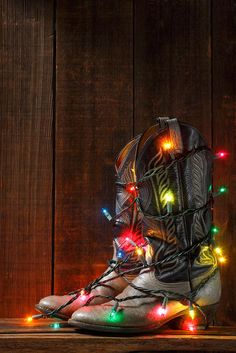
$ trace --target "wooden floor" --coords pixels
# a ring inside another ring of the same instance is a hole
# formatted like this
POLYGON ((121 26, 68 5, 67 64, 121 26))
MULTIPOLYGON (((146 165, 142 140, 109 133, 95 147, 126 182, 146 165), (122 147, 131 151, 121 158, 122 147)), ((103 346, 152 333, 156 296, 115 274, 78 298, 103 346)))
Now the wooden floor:
POLYGON ((145 335, 129 335, 93 334, 83 331, 76 331, 63 322, 59 321, 61 327, 57 329, 50 326, 55 321, 47 320, 36 321, 29 324, 23 320, 17 319, 2 319, 0 322, 0 353, 25 353, 36 352, 61 353, 59 352, 72 353, 97 353, 140 352, 180 351, 223 352, 236 352, 236 327, 213 327, 194 335, 182 331, 164 330, 160 331, 155 334, 145 335))

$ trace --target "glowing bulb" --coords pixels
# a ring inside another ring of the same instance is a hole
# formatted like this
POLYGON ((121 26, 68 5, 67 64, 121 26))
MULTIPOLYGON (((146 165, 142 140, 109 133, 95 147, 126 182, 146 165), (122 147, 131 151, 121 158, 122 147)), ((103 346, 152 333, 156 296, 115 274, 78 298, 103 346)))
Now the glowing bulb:
POLYGON ((224 256, 220 256, 219 259, 218 259, 220 263, 225 263, 226 262, 226 258, 224 256))
POLYGON ((112 220, 112 216, 110 214, 107 210, 108 209, 102 208, 102 211, 105 216, 109 221, 112 220))
POLYGON ((118 258, 122 259, 124 256, 124 252, 121 250, 120 249, 117 253, 117 258, 118 258))
POLYGON ((195 311, 193 307, 191 306, 190 305, 189 314, 189 315, 192 320, 194 320, 195 316, 195 311))
POLYGON ((31 317, 29 317, 26 319, 28 323, 32 322, 33 320, 33 318, 31 317))
POLYGON ((139 256, 143 255, 143 249, 139 247, 137 247, 136 250, 137 255, 139 256))
POLYGON ((217 255, 222 255, 222 251, 220 247, 216 247, 214 250, 217 255))
POLYGON ((166 194, 164 195, 164 199, 166 203, 171 202, 169 203, 174 203, 174 196, 172 192, 170 191, 166 192, 166 194))
POLYGON ((160 307, 159 307, 157 311, 158 315, 162 317, 166 316, 167 310, 168 309, 162 307, 162 306, 160 307))
POLYGON ((58 323, 53 323, 52 326, 55 330, 56 329, 60 328, 60 324, 58 323))
POLYGON ((228 152, 224 151, 220 151, 216 153, 215 158, 220 159, 226 158, 228 154, 228 152))
POLYGON ((223 193, 227 192, 227 187, 225 186, 221 186, 219 189, 219 193, 223 193))
POLYGON ((162 304, 157 310, 157 314, 162 317, 166 316, 167 310, 168 297, 164 297, 163 300, 162 304))
POLYGON ((173 143, 169 140, 165 140, 162 142, 162 146, 163 150, 167 151, 171 149, 173 149, 173 143))
POLYGON ((134 185, 130 186, 127 188, 127 191, 132 193, 132 191, 133 193, 136 189, 134 185))
POLYGON ((213 226, 212 229, 211 229, 214 234, 217 234, 219 232, 219 228, 215 226, 213 226))

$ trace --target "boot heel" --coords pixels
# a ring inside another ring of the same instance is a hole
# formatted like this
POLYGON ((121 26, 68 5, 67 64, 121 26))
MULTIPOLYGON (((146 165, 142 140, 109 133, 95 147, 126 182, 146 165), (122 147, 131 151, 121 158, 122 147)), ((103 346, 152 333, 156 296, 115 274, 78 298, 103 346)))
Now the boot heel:
POLYGON ((201 308, 206 317, 206 322, 200 312, 198 310, 197 323, 197 329, 205 329, 209 327, 210 326, 216 326, 216 313, 218 306, 218 302, 217 304, 207 305, 209 306, 201 307, 201 308))
MULTIPOLYGON (((212 304, 214 305, 204 306, 206 307, 201 307, 201 309, 204 314, 206 318, 206 320, 200 312, 200 311, 196 309, 196 318, 194 319, 196 327, 196 330, 204 330, 208 328, 210 326, 216 326, 216 313, 218 306, 218 304, 212 304)), ((185 330, 189 323, 187 325, 186 320, 187 310, 186 313, 170 321, 166 324, 166 328, 176 330, 181 329, 185 330)), ((187 322, 189 321, 187 318, 187 322)))

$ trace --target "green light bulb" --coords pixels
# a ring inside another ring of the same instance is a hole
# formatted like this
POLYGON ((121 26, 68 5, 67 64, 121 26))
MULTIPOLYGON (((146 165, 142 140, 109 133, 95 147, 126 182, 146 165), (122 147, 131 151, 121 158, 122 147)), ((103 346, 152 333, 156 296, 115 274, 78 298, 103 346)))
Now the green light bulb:
POLYGON ((50 325, 52 328, 56 329, 60 328, 60 324, 58 323, 52 323, 54 324, 50 325))
POLYGON ((211 233, 217 234, 219 232, 219 228, 215 226, 213 226, 211 230, 213 232, 211 233))
POLYGON ((221 193, 223 193, 227 192, 227 187, 223 186, 222 185, 219 189, 220 194, 221 193))
POLYGON ((122 322, 124 318, 124 314, 123 310, 119 310, 119 311, 112 310, 107 318, 108 323, 109 322, 116 323, 122 322))

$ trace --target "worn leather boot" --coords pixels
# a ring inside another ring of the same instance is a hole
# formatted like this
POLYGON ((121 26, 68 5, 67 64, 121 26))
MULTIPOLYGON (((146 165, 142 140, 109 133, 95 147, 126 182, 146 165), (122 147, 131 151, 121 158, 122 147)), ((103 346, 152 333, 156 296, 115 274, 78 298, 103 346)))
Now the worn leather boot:
POLYGON ((122 293, 109 302, 91 307, 86 306, 74 312, 69 322, 73 326, 90 330, 128 333, 133 332, 144 332, 157 329, 167 323, 173 323, 187 315, 187 319, 183 322, 183 327, 193 331, 198 327, 206 327, 210 323, 221 294, 221 287, 220 276, 213 248, 212 219, 212 165, 213 155, 198 131, 194 128, 184 123, 178 123, 177 119, 160 118, 157 124, 146 131, 139 139, 135 163, 136 181, 135 185, 137 192, 136 203, 143 230, 148 244, 141 249, 139 253, 145 260, 143 268, 138 276, 132 281, 126 280, 129 284, 122 293))
MULTIPOLYGON (((113 245, 114 251, 112 260, 110 260, 108 269, 97 279, 84 288, 62 296, 56 295, 52 295, 41 299, 35 308, 46 316, 58 317, 67 320, 72 314, 76 310, 87 303, 90 297, 96 297, 91 303, 92 305, 104 303, 124 290, 127 285, 127 281, 122 277, 117 276, 120 271, 129 270, 129 278, 132 279, 140 272, 134 268, 142 264, 134 251, 135 247, 144 245, 144 240, 137 217, 136 205, 134 202, 135 194, 131 184, 135 182, 135 175, 133 172, 133 164, 136 153, 137 143, 141 136, 137 136, 126 145, 120 153, 116 161, 115 167, 118 180, 123 183, 128 185, 126 189, 117 184, 116 207, 116 216, 114 217, 113 232, 114 238, 113 245), (106 284, 100 284, 101 279, 106 280, 106 284), (125 241, 128 234, 130 242, 125 241), (111 280, 115 274, 116 278, 111 280)), ((113 220, 108 211, 103 210, 105 215, 109 220, 113 220)))

